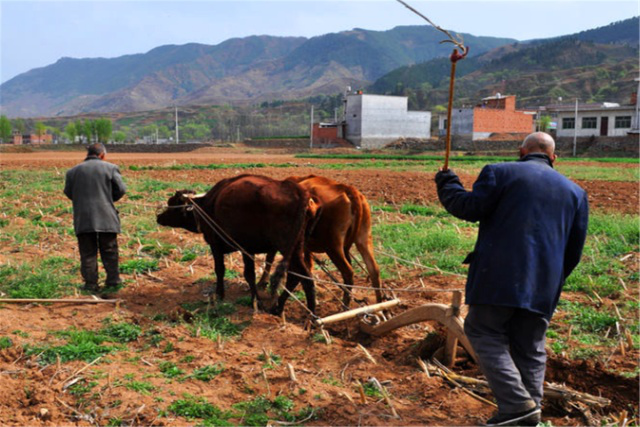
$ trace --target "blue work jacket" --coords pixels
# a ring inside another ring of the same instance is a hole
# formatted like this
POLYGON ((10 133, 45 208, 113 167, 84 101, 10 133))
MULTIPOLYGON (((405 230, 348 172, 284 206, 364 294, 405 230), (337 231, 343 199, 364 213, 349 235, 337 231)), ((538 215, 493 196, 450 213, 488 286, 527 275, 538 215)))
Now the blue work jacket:
POLYGON ((580 259, 586 236, 588 221, 588 203, 586 191, 553 169, 550 159, 545 154, 534 153, 523 157, 520 161, 488 165, 484 167, 470 192, 465 190, 456 174, 449 170, 435 175, 439 199, 449 213, 461 219, 479 223, 478 237, 474 250, 464 262, 470 263, 466 287, 466 303, 495 305, 525 309, 551 318, 556 306, 565 280, 577 265, 580 259))

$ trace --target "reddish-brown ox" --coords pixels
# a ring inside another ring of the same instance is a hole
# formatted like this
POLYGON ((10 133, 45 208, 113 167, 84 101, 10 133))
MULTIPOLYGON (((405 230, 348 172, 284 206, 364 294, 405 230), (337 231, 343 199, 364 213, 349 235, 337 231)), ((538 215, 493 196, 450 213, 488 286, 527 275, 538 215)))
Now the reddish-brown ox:
MULTIPOLYGON (((253 301, 259 300, 255 284, 254 254, 280 252, 283 258, 270 282, 274 294, 280 281, 287 270, 309 278, 310 274, 304 262, 303 255, 304 236, 307 225, 315 217, 316 209, 306 190, 292 180, 280 181, 257 175, 241 175, 233 178, 221 180, 203 196, 195 196, 193 191, 178 191, 169 199, 167 208, 156 217, 159 225, 183 228, 196 233, 202 233, 206 242, 210 245, 213 254, 217 284, 216 292, 220 299, 224 298, 224 277, 225 273, 224 254, 241 250, 244 263, 244 276, 250 287, 253 301)), ((312 280, 288 274, 286 284, 287 289, 292 292, 301 280, 305 292, 308 308, 315 313, 315 288, 312 280)), ((277 304, 271 311, 276 314, 281 313, 289 293, 283 292, 277 304)))
MULTIPOLYGON (((312 175, 301 177, 292 177, 288 179, 296 182, 310 193, 312 198, 318 203, 321 208, 318 219, 306 240, 305 261, 310 270, 312 263, 312 252, 319 253, 326 253, 339 270, 346 285, 354 285, 354 273, 349 252, 350 248, 355 244, 364 261, 373 286, 376 290, 376 297, 378 302, 382 302, 382 294, 380 290, 380 271, 373 255, 373 245, 371 231, 371 218, 370 207, 364 195, 353 186, 339 183, 329 178, 312 175)), ((273 261, 274 252, 267 255, 267 266, 260 282, 266 281, 269 267, 273 261)), ((351 299, 351 293, 349 288, 343 288, 343 304, 348 307, 351 299)))

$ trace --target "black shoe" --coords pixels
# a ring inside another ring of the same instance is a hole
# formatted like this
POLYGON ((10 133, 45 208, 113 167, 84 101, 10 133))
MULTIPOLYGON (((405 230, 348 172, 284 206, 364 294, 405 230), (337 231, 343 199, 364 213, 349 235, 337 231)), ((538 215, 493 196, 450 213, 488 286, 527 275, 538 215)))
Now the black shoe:
POLYGON ((99 288, 97 284, 95 284, 85 283, 85 284, 82 289, 85 291, 90 292, 97 292, 99 288))
POLYGON ((485 426, 535 426, 541 422, 541 410, 538 406, 529 410, 517 413, 510 413, 498 414, 487 420, 485 426))

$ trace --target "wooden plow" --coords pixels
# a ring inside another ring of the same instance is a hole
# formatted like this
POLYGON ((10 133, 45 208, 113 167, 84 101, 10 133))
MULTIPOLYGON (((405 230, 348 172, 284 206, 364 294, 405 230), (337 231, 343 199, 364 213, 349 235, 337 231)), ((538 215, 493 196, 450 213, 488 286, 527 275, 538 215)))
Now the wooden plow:
POLYGON ((427 321, 436 321, 446 328, 447 333, 442 362, 449 368, 455 363, 458 342, 462 346, 473 360, 477 362, 477 357, 463 329, 463 320, 459 317, 462 298, 462 292, 457 290, 452 292, 452 301, 450 305, 435 303, 426 304, 406 311, 389 319, 383 318, 382 322, 378 316, 370 316, 373 314, 400 304, 400 299, 395 299, 381 303, 362 307, 315 320, 315 324, 321 328, 326 325, 360 316, 359 328, 364 332, 373 336, 380 336, 402 327, 427 321), (364 319, 373 319, 378 323, 372 324, 364 319))

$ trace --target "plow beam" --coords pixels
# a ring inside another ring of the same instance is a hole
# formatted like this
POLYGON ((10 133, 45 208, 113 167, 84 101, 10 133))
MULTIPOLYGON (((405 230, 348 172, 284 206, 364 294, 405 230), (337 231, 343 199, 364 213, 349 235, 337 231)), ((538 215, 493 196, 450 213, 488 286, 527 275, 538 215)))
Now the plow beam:
POLYGON ((393 300, 354 309, 332 315, 322 318, 316 319, 315 322, 318 326, 321 326, 345 320, 350 319, 362 314, 370 314, 392 307, 396 306, 400 303, 400 299, 393 299, 393 300))

